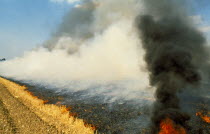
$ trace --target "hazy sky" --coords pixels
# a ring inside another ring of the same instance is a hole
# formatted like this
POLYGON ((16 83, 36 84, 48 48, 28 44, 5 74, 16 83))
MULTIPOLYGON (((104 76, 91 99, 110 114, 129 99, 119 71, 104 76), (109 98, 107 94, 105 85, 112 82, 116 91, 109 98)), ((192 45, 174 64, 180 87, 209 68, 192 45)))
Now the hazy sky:
POLYGON ((56 3, 49 0, 0 0, 0 58, 3 57, 9 58, 20 55, 26 50, 30 50, 38 44, 40 44, 49 37, 51 33, 56 27, 60 22, 62 17, 73 5, 66 3, 56 3))
MULTIPOLYGON (((29 50, 40 44, 45 40, 49 38, 51 33, 55 30, 57 25, 61 22, 63 15, 73 7, 75 3, 71 3, 79 0, 76 0, 61 0, 0 0, 0 58, 4 57, 8 58, 12 58, 19 55, 23 54, 24 51, 29 50)), ((210 39, 210 0, 200 0, 197 4, 198 0, 187 0, 192 4, 188 5, 194 9, 192 16, 202 31, 204 31, 206 36, 210 39)))

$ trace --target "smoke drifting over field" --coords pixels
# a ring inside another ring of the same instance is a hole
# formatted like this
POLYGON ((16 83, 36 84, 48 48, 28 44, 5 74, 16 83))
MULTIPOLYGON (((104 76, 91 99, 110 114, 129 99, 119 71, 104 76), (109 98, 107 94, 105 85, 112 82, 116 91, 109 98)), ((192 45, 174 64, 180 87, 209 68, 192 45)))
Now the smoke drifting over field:
POLYGON ((137 0, 128 0, 124 1, 118 0, 105 0, 91 1, 87 0, 76 6, 64 16, 63 21, 51 38, 44 43, 43 47, 25 53, 23 57, 19 57, 1 64, 0 71, 1 75, 20 80, 27 81, 31 83, 41 84, 41 85, 78 91, 79 90, 84 90, 95 86, 96 85, 101 85, 101 88, 90 94, 102 94, 109 89, 108 94, 114 97, 135 99, 142 95, 142 98, 152 97, 152 94, 146 95, 152 91, 147 90, 149 86, 148 74, 145 68, 145 64, 143 57, 144 52, 141 47, 134 23, 135 18, 141 9, 142 4, 137 0), (111 85, 115 85, 115 89, 111 89, 111 85))
MULTIPOLYGON (((156 99, 152 117, 152 123, 153 133, 158 133, 161 120, 165 118, 169 118, 183 127, 187 128, 186 122, 189 118, 187 114, 183 113, 180 109, 178 93, 188 87, 196 88, 200 90, 199 84, 203 82, 204 78, 208 78, 209 66, 207 63, 207 54, 204 47, 205 39, 201 33, 191 24, 188 15, 185 11, 182 5, 184 1, 166 0, 83 0, 65 15, 62 22, 50 39, 43 43, 42 47, 37 48, 31 51, 25 53, 22 57, 18 57, 0 64, 0 75, 17 80, 46 87, 52 90, 65 95, 74 92, 85 91, 85 94, 74 97, 83 101, 81 105, 88 102, 85 99, 96 96, 103 100, 101 104, 108 103, 116 103, 123 104, 122 108, 126 113, 124 102, 133 101, 137 102, 131 107, 142 110, 142 106, 148 105, 156 99), (156 95, 154 98, 154 88, 156 88, 156 95)), ((135 129, 139 130, 139 122, 144 125, 147 123, 141 121, 137 110, 135 117, 132 110, 127 118, 133 117, 130 124, 126 122, 126 119, 116 123, 122 124, 131 129, 130 125, 135 129), (132 125, 136 122, 137 125, 132 125)), ((91 101, 98 104, 98 100, 91 101)), ((121 114, 115 114, 121 118, 121 114)))

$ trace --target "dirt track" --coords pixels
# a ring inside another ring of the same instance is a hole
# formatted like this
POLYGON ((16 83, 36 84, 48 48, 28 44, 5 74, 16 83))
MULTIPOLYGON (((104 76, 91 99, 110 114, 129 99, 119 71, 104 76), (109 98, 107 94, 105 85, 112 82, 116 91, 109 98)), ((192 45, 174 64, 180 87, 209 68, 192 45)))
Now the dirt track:
POLYGON ((11 134, 15 133, 22 134, 56 134, 58 133, 57 129, 53 126, 51 126, 46 123, 42 120, 34 113, 30 111, 28 107, 27 107, 23 104, 21 102, 18 98, 13 97, 7 89, 1 84, 0 85, 0 134, 11 134))

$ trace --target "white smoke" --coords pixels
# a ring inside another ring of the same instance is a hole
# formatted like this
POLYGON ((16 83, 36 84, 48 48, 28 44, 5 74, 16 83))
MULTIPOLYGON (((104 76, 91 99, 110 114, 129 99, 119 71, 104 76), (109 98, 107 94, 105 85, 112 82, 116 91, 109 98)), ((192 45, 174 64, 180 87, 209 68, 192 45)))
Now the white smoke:
POLYGON ((90 26, 93 32, 93 36, 85 39, 74 38, 67 34, 59 36, 57 40, 53 42, 53 49, 49 50, 48 48, 42 47, 29 52, 25 52, 24 56, 5 62, 0 64, 0 74, 4 76, 18 80, 20 80, 57 88, 62 92, 62 89, 67 89, 70 91, 86 90, 95 85, 101 85, 95 90, 88 93, 92 96, 100 94, 111 96, 113 100, 120 98, 129 99, 144 99, 152 96, 149 85, 148 73, 145 68, 145 63, 143 59, 144 52, 139 43, 140 42, 134 27, 134 19, 141 8, 141 4, 134 0, 120 1, 122 0, 97 0, 97 6, 93 12, 93 17, 94 19, 90 26))

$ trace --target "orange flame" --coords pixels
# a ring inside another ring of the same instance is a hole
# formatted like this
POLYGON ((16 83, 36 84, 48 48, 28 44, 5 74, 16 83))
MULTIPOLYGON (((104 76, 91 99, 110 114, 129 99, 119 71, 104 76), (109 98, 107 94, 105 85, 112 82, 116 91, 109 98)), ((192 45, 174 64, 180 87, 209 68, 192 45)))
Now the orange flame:
POLYGON ((49 100, 43 100, 43 104, 45 104, 49 102, 49 100))
POLYGON ((89 124, 85 121, 84 120, 85 127, 90 127, 91 129, 95 131, 96 130, 96 126, 92 125, 94 124, 89 124))
POLYGON ((162 120, 160 124, 160 130, 159 134, 187 134, 186 130, 181 126, 177 124, 173 123, 175 122, 169 118, 165 118, 167 119, 162 120))
POLYGON ((210 117, 207 116, 202 114, 201 112, 197 112, 196 115, 197 116, 201 117, 204 122, 209 123, 210 123, 210 117))

